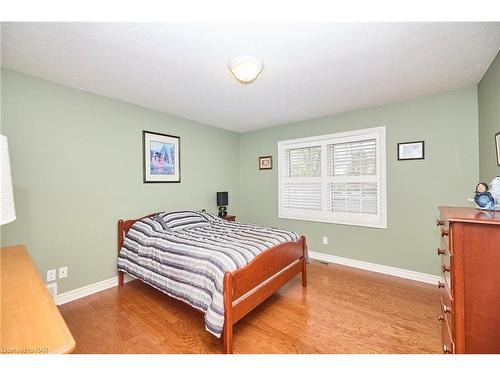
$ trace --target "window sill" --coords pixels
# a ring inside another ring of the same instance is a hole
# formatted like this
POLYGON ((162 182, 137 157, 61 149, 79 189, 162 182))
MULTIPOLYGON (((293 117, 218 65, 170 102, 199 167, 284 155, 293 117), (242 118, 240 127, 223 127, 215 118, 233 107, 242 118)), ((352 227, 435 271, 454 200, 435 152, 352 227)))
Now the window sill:
POLYGON ((283 215, 281 214, 277 216, 281 219, 287 219, 305 221, 315 222, 329 224, 335 224, 353 226, 364 227, 378 229, 387 229, 387 222, 376 222, 378 223, 371 222, 353 221, 329 219, 304 218, 283 215))

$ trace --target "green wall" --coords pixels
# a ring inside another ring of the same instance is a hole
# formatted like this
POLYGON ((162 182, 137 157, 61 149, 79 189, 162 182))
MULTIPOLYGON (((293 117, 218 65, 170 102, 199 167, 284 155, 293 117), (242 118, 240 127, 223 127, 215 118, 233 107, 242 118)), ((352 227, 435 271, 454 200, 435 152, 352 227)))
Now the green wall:
POLYGON ((137 217, 159 210, 195 208, 216 211, 215 191, 228 190, 230 195, 230 212, 238 215, 238 220, 288 228, 307 235, 310 250, 433 274, 439 273, 435 249, 439 243, 434 222, 440 205, 466 205, 479 176, 478 121, 477 88, 473 87, 429 97, 340 114, 335 116, 285 125, 240 135, 4 69, 2 73, 2 133, 9 137, 17 220, 1 228, 2 246, 21 243, 27 246, 43 278, 48 269, 69 266, 69 277, 58 281, 59 293, 101 281, 116 275, 116 220, 137 217), (388 229, 375 229, 277 218, 277 141, 383 125, 387 131, 388 229), (142 184, 142 129, 181 136, 182 183, 178 184, 142 184), (426 160, 397 162, 395 143, 423 139, 426 143, 426 160), (261 155, 274 155, 274 170, 259 172, 257 161, 261 155), (329 236, 329 245, 322 245, 321 237, 329 236))
POLYGON ((496 148, 494 135, 500 131, 500 53, 499 53, 478 85, 479 130, 479 162, 480 180, 489 184, 494 176, 500 176, 500 166, 498 166, 496 156, 496 148))
POLYGON ((432 274, 439 274, 439 262, 434 251, 439 243, 438 232, 435 223, 440 205, 467 205, 478 179, 478 131, 477 92, 476 86, 434 96, 375 107, 337 115, 331 117, 294 123, 244 134, 240 138, 240 194, 242 198, 239 215, 242 220, 267 225, 289 228, 307 236, 309 250, 432 274), (386 126, 387 136, 387 173, 388 229, 380 229, 283 219, 278 218, 277 141, 371 127, 386 126), (396 150, 397 142, 425 140, 425 160, 413 161, 397 161, 396 150), (271 171, 258 171, 258 156, 273 155, 274 167, 271 171), (329 236, 329 245, 322 245, 322 236, 329 236))
POLYGON ((239 188, 238 134, 186 120, 7 70, 2 70, 2 134, 8 136, 12 169, 17 219, 1 228, 2 246, 21 243, 26 245, 44 279, 47 269, 69 266, 69 277, 58 281, 59 293, 101 281, 116 275, 116 223, 119 218, 133 218, 157 211, 171 209, 206 209, 216 212, 215 191, 228 190, 230 199, 229 212, 238 212, 239 188), (143 184, 142 179, 142 129, 181 136, 181 183, 157 184, 143 184))

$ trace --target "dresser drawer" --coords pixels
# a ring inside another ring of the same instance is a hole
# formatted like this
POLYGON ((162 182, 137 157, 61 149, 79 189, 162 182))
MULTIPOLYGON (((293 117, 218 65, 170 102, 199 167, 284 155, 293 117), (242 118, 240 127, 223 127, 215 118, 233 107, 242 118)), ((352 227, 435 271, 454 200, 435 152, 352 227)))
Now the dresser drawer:
POLYGON ((440 232, 441 239, 441 243, 440 245, 441 249, 445 250, 448 254, 452 255, 453 253, 453 249, 450 247, 449 234, 445 234, 450 232, 447 230, 443 230, 443 228, 440 232))
POLYGON ((450 292, 450 296, 452 291, 451 274, 453 265, 452 264, 453 262, 451 254, 446 250, 441 248, 437 248, 437 254, 440 255, 441 266, 441 270, 442 282, 444 282, 446 287, 450 292))
POLYGON ((441 305, 441 314, 445 317, 449 327, 450 332, 454 335, 454 329, 453 325, 454 313, 453 299, 451 297, 446 287, 441 294, 441 299, 440 297, 441 305))
POLYGON ((444 290, 445 288, 451 297, 453 294, 453 283, 451 277, 451 273, 449 272, 444 271, 444 267, 442 266, 441 274, 442 280, 438 285, 440 287, 444 287, 444 290))
POLYGON ((445 314, 441 323, 442 323, 442 330, 443 348, 442 346, 443 353, 448 354, 454 354, 455 352, 455 345, 451 331, 449 327, 449 322, 445 314))
POLYGON ((454 336, 452 328, 453 324, 453 318, 450 313, 446 312, 444 308, 445 304, 442 296, 441 301, 441 310, 440 314, 437 318, 441 321, 442 331, 442 335, 443 345, 442 349, 444 354, 455 354, 455 349, 454 336))
POLYGON ((448 251, 441 248, 438 249, 438 254, 440 254, 441 264, 443 266, 444 266, 451 271, 451 255, 448 251))
POLYGON ((442 237, 440 243, 440 249, 444 251, 448 254, 450 255, 453 253, 449 246, 449 242, 447 237, 442 237))
POLYGON ((450 230, 449 223, 448 221, 438 220, 437 223, 439 230, 439 234, 441 238, 441 242, 440 249, 441 249, 448 252, 448 253, 453 254, 453 250, 450 247, 450 243, 449 239, 450 235, 450 230))

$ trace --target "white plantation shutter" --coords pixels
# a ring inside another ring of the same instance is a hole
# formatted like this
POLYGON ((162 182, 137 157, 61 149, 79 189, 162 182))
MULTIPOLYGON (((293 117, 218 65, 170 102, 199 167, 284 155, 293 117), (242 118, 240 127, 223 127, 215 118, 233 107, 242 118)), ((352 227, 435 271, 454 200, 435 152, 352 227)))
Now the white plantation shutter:
POLYGON ((327 171, 330 181, 328 184, 328 210, 331 212, 342 212, 359 213, 376 215, 378 211, 377 157, 377 144, 376 139, 368 139, 359 141, 331 144, 327 144, 327 171), (355 180, 349 182, 353 177, 355 180))
POLYGON ((284 183, 283 190, 283 203, 284 207, 289 208, 312 210, 321 210, 321 183, 293 182, 284 183))
POLYGON ((374 175, 376 174, 376 153, 377 151, 375 139, 368 139, 370 140, 343 143, 333 144, 328 144, 327 148, 328 158, 328 176, 340 176, 344 175, 349 176, 374 175))
POLYGON ((288 167, 285 172, 288 177, 321 177, 321 146, 316 146, 314 147, 305 147, 293 149, 289 149, 285 151, 286 162, 288 167))
POLYGON ((386 228, 385 127, 379 127, 364 130, 279 142, 279 217, 386 228))
POLYGON ((377 214, 377 182, 368 182, 362 183, 354 182, 352 183, 332 183, 328 184, 329 195, 328 204, 328 210, 332 212, 349 212, 354 213, 377 214))
POLYGON ((315 210, 321 210, 321 195, 322 191, 321 176, 321 146, 314 146, 312 147, 307 147, 287 149, 282 153, 283 176, 282 195, 282 199, 283 207, 290 209, 315 210))

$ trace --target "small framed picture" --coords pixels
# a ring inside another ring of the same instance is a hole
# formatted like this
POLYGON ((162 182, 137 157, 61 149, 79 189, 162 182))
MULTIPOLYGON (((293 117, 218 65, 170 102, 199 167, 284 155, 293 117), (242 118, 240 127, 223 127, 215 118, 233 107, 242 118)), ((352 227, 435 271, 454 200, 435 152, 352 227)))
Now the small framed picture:
POLYGON ((414 142, 410 142, 398 143, 398 160, 415 160, 424 159, 424 141, 416 141, 414 142))
POLYGON ((272 156, 261 156, 263 157, 259 157, 259 170, 271 170, 272 168, 272 156))
POLYGON ((499 132, 495 134, 496 149, 497 165, 500 166, 500 132, 499 132))
POLYGON ((143 131, 143 183, 161 183, 180 182, 180 137, 146 131, 143 131))

